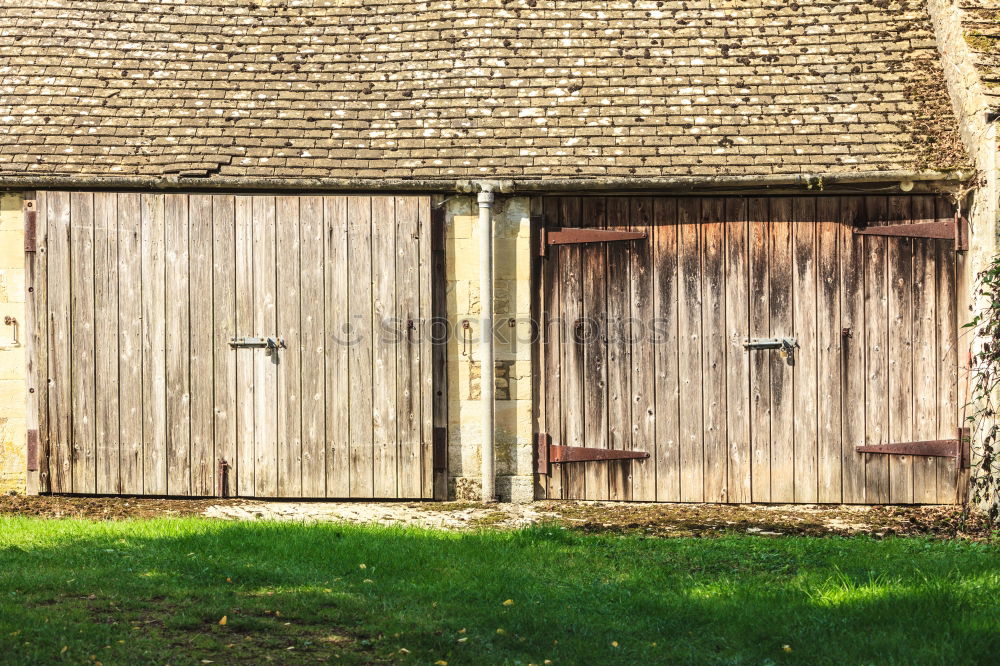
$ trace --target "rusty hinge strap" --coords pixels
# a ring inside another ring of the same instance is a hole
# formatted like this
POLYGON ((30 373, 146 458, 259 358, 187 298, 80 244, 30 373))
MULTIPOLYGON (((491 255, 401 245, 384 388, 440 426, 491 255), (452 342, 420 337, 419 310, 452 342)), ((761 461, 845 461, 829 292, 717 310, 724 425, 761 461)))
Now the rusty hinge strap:
POLYGON ((874 445, 857 446, 855 450, 860 453, 865 453, 955 458, 958 465, 963 468, 969 467, 969 428, 959 428, 957 439, 903 442, 874 445))
POLYGON ((27 471, 31 472, 38 471, 39 467, 39 433, 37 429, 29 429, 27 432, 27 440, 26 465, 27 471))
POLYGON ((550 472, 549 453, 550 439, 547 433, 536 433, 535 459, 536 469, 536 473, 549 476, 550 472))
POLYGON ((29 199, 24 201, 24 252, 37 252, 37 201, 29 199))
POLYGON ((890 237, 935 239, 954 240, 956 251, 963 251, 967 249, 967 220, 957 212, 953 220, 940 220, 910 224, 902 224, 880 225, 864 227, 856 227, 853 233, 861 235, 886 236, 890 237))
POLYGON ((552 464, 559 464, 576 462, 646 459, 650 457, 648 452, 638 451, 557 445, 551 444, 551 438, 545 433, 537 433, 536 438, 536 472, 540 474, 549 474, 552 464))
POLYGON ((540 256, 546 256, 547 246, 556 245, 598 243, 638 240, 647 238, 647 233, 643 231, 636 232, 611 230, 591 228, 566 228, 558 227, 550 228, 542 227, 540 231, 540 256))
POLYGON ((447 468, 447 428, 443 427, 433 427, 432 458, 432 468, 433 472, 444 472, 447 468))

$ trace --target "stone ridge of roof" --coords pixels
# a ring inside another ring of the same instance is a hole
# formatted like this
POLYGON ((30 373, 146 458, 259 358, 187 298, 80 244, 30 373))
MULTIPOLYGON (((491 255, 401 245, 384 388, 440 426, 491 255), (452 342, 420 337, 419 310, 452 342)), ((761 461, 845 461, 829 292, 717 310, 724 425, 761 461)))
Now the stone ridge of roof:
POLYGON ((755 177, 942 169, 967 165, 941 73, 933 30, 922 0, 385 0, 379 3, 357 0, 0 0, 0 177, 268 179, 665 178, 755 177))

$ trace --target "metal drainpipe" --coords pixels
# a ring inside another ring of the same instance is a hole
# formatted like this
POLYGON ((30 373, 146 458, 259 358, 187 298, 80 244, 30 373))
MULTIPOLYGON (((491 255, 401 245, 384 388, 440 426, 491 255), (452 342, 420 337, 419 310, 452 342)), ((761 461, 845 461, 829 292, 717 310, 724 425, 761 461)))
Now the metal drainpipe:
POLYGON ((480 248, 480 283, 481 337, 480 344, 482 431, 482 501, 491 502, 496 500, 494 454, 495 456, 495 410, 494 395, 495 381, 493 319, 493 211, 494 195, 492 189, 484 189, 478 193, 480 248))

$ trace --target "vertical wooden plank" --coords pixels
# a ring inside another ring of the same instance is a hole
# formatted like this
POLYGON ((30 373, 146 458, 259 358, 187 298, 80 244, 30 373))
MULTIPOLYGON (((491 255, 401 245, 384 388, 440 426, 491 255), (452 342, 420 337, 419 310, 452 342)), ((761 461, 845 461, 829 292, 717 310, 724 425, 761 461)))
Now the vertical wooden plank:
MULTIPOLYGON (((425 301, 421 300, 421 317, 429 316, 429 321, 424 322, 424 333, 430 344, 431 369, 429 373, 422 361, 421 372, 430 375, 430 388, 425 383, 423 402, 431 401, 432 432, 428 436, 425 424, 423 447, 424 467, 426 471, 428 457, 432 462, 433 431, 443 432, 447 443, 448 409, 447 354, 448 341, 447 308, 445 273, 444 210, 437 199, 422 197, 420 201, 420 220, 421 238, 430 238, 430 247, 426 248, 421 243, 422 253, 429 251, 431 255, 431 264, 429 270, 422 270, 421 282, 423 294, 427 295, 427 286, 430 290, 429 313, 424 307, 425 301), (432 207, 432 200, 437 203, 432 207)), ((433 499, 447 500, 448 486, 447 447, 446 443, 443 461, 433 469, 433 499)))
POLYGON ((630 327, 631 409, 631 449, 649 452, 650 458, 629 463, 632 476, 632 498, 637 501, 654 501, 656 497, 656 477, 657 443, 655 439, 655 388, 654 351, 649 329, 654 317, 652 251, 654 233, 652 228, 653 198, 631 198, 630 230, 647 232, 647 240, 632 243, 630 249, 631 323, 630 327))
MULTIPOLYGON (((583 363, 582 388, 584 398, 581 418, 584 424, 583 439, 585 447, 608 448, 607 359, 607 245, 600 243, 580 247, 582 262, 581 276, 583 299, 583 325, 581 330, 583 363)), ((580 227, 604 228, 610 225, 623 230, 628 226, 628 207, 621 211, 627 216, 623 219, 608 220, 606 216, 605 199, 601 197, 583 197, 581 204, 580 227)), ((585 486, 587 499, 606 500, 609 496, 608 466, 606 462, 589 462, 582 465, 586 475, 585 486)))
MULTIPOLYGON (((794 502, 795 450, 795 388, 793 373, 794 367, 776 351, 756 351, 751 353, 765 355, 769 366, 771 423, 770 432, 771 470, 771 502, 794 502)), ((793 200, 788 198, 774 198, 770 205, 769 287, 770 291, 770 337, 795 337, 793 317, 793 200)), ((795 356, 802 357, 798 349, 795 356)))
MULTIPOLYGON (((958 277, 961 261, 950 243, 938 242, 935 249, 936 269, 937 345, 937 378, 938 438, 955 438, 958 427, 966 425, 959 417, 960 411, 968 401, 968 394, 959 387, 960 365, 965 365, 968 357, 968 343, 964 342, 959 347, 959 322, 958 301, 960 285, 958 277)), ((965 474, 958 474, 954 459, 940 458, 936 460, 937 474, 937 503, 952 503, 962 501, 965 492, 960 490, 959 483, 966 481, 965 474)), ((937 217, 947 219, 953 215, 952 207, 945 199, 939 199, 936 203, 937 217)), ((968 370, 966 366, 961 371, 964 385, 968 370)))
MULTIPOLYGON (((865 242, 867 260, 865 282, 865 300, 866 330, 865 335, 866 357, 866 445, 887 444, 889 435, 888 334, 889 310, 887 256, 886 238, 867 235, 865 242)), ((890 501, 889 488, 889 456, 878 454, 866 454, 866 503, 885 503, 890 501)), ((887 198, 883 196, 870 196, 865 198, 866 218, 868 225, 891 224, 887 198)))
MULTIPOLYGON (((417 361, 412 367, 420 373, 418 382, 420 407, 421 497, 447 499, 447 471, 439 469, 435 474, 433 452, 433 434, 437 417, 441 422, 440 427, 447 428, 447 412, 445 404, 440 413, 436 413, 435 395, 436 387, 443 387, 447 382, 443 355, 437 364, 429 327, 423 321, 437 316, 435 309, 435 281, 444 282, 443 256, 439 272, 435 272, 435 244, 443 239, 436 239, 432 228, 431 203, 430 197, 415 197, 417 241, 419 288, 416 298, 417 304, 416 330, 418 334, 417 361), (435 374, 438 367, 441 374, 439 383, 435 374)), ((397 208, 409 206, 397 200, 397 208)), ((446 318, 446 311, 439 315, 446 318)))
POLYGON ((839 503, 843 501, 842 485, 841 432, 841 398, 842 382, 841 373, 842 339, 840 304, 840 199, 836 197, 822 197, 817 200, 817 319, 816 323, 817 345, 817 384, 818 436, 817 464, 818 480, 818 501, 822 503, 839 503))
POLYGON ((93 197, 91 193, 75 192, 70 195, 71 300, 72 304, 71 342, 72 412, 72 493, 94 493, 96 489, 96 459, 95 434, 96 406, 95 402, 94 239, 93 197))
POLYGON ((725 217, 725 203, 723 199, 709 198, 702 201, 703 264, 702 326, 704 419, 704 458, 705 502, 728 502, 727 484, 728 472, 727 434, 726 373, 727 343, 725 321, 726 279, 724 261, 725 217))
POLYGON ((866 266, 865 237, 853 233, 853 229, 861 222, 866 214, 864 200, 859 197, 844 197, 841 202, 840 214, 841 274, 841 328, 844 333, 840 360, 842 407, 842 443, 841 447, 843 490, 843 502, 848 503, 864 503, 866 498, 866 454, 857 453, 856 447, 866 443, 866 351, 867 329, 865 308, 866 266))
MULTIPOLYGON (((424 491, 431 479, 424 474, 422 441, 424 428, 423 411, 423 397, 425 388, 422 381, 421 364, 431 362, 424 354, 427 330, 421 321, 420 308, 421 300, 425 299, 425 283, 430 277, 421 273, 421 260, 429 267, 429 256, 424 259, 422 249, 429 249, 429 228, 426 237, 421 229, 420 210, 421 200, 416 197, 396 197, 395 202, 395 252, 394 267, 396 290, 395 331, 396 393, 395 397, 398 452, 396 472, 399 498, 416 498, 424 496, 424 491)), ((431 304, 426 299, 425 308, 431 304)))
POLYGON ((118 282, 119 253, 118 248, 118 202, 116 193, 100 192, 94 194, 94 273, 95 343, 95 439, 96 491, 101 494, 121 493, 121 459, 118 409, 120 384, 118 374, 119 362, 118 335, 119 305, 118 282))
POLYGON ((167 494, 167 446, 166 395, 165 242, 164 206, 165 194, 143 194, 140 199, 142 263, 142 371, 143 391, 142 405, 143 493, 149 495, 167 494))
MULTIPOLYGON (((545 432, 550 436, 553 443, 560 443, 564 441, 562 410, 562 339, 564 327, 561 314, 562 293, 560 260, 566 257, 565 253, 553 248, 552 253, 541 262, 542 316, 543 377, 542 382, 545 404, 545 432)), ((545 497, 552 499, 562 499, 563 495, 561 466, 552 466, 550 475, 545 478, 545 497)), ((545 226, 557 226, 561 223, 558 199, 554 197, 542 198, 542 211, 545 226)))
MULTIPOLYGON (((913 441, 913 394, 912 349, 913 322, 912 311, 912 240, 908 238, 888 238, 887 243, 888 255, 889 310, 888 351, 889 373, 889 442, 913 441)), ((911 456, 894 455, 889 457, 889 487, 890 501, 894 503, 913 503, 913 460, 911 456)), ((910 223, 912 219, 912 198, 908 196, 894 196, 889 198, 889 219, 897 223, 910 223)))
MULTIPOLYGON (((277 391, 278 365, 285 350, 279 350, 268 354, 264 349, 253 350, 254 359, 254 494, 259 497, 274 497, 278 495, 277 476, 278 472, 277 419, 278 395, 277 391)), ((254 336, 277 336, 276 247, 275 198, 270 196, 254 196, 252 203, 253 250, 253 274, 254 336)))
POLYGON ((726 279, 725 305, 726 347, 726 404, 728 419, 727 434, 728 456, 727 501, 735 503, 751 502, 750 388, 749 352, 744 349, 745 340, 749 337, 750 304, 748 254, 748 206, 746 198, 731 198, 726 200, 724 233, 725 241, 724 271, 726 279))
POLYGON ((816 199, 812 197, 795 197, 793 201, 793 329, 799 345, 794 355, 793 376, 794 398, 794 469, 793 493, 795 502, 813 503, 817 501, 818 493, 817 458, 818 447, 817 362, 818 355, 816 250, 817 244, 816 199))
MULTIPOLYGON (((230 352, 235 357, 236 385, 236 430, 237 440, 236 453, 237 461, 231 475, 231 485, 238 496, 254 496, 256 491, 255 462, 256 417, 255 350, 248 348, 238 348, 230 352)), ((255 223, 253 207, 254 196, 237 196, 234 201, 235 325, 233 336, 257 336, 254 317, 255 298, 254 287, 254 227, 255 223)))
MULTIPOLYGON (((586 270, 587 280, 606 284, 607 298, 607 410, 608 447, 614 449, 632 449, 632 364, 630 356, 634 319, 631 313, 631 298, 630 257, 633 250, 632 243, 610 243, 607 247, 607 265, 605 274, 594 274, 586 270)), ((633 500, 632 473, 638 466, 629 461, 607 462, 609 478, 609 498, 615 500, 633 500)), ((624 197, 611 197, 606 200, 608 219, 612 227, 624 231, 630 221, 629 199, 624 197)))
POLYGON ((136 193, 121 193, 117 195, 118 211, 118 297, 117 340, 118 356, 115 360, 118 370, 117 403, 119 430, 121 477, 120 493, 139 495, 142 491, 142 403, 143 393, 142 370, 142 324, 141 315, 142 293, 142 236, 140 195, 136 193))
MULTIPOLYGON (((26 254, 25 262, 26 316, 28 323, 27 375, 28 379, 28 430, 36 429, 39 438, 37 483, 34 488, 29 488, 29 492, 42 493, 51 492, 49 416, 49 402, 48 323, 49 317, 47 289, 48 261, 48 192, 37 192, 32 203, 36 214, 36 252, 26 254)), ((25 204, 33 200, 26 195, 25 204)))
POLYGON ((679 418, 678 323, 678 243, 677 200, 673 198, 655 198, 654 203, 652 236, 653 250, 653 315, 651 332, 654 350, 655 387, 656 487, 656 500, 677 502, 680 498, 679 418))
POLYGON ((349 268, 348 305, 350 333, 348 356, 348 369, 350 380, 349 397, 350 497, 374 497, 374 470, 373 447, 374 443, 373 414, 374 381, 372 359, 373 282, 372 249, 372 200, 368 197, 350 196, 348 200, 348 260, 349 268))
POLYGON ((301 266, 301 341, 300 348, 302 373, 301 387, 302 429, 302 495, 311 498, 325 497, 326 492, 325 429, 325 351, 324 318, 325 310, 324 287, 324 250, 323 197, 308 196, 300 198, 300 214, 299 218, 301 266))
POLYGON ((70 194, 65 192, 50 192, 45 195, 47 238, 47 258, 48 268, 46 276, 48 334, 49 398, 49 460, 50 490, 54 493, 72 493, 72 386, 70 362, 72 357, 70 345, 71 335, 71 309, 70 194))
MULTIPOLYGON (((913 438, 918 441, 938 439, 937 416, 937 389, 936 336, 938 327, 936 301, 935 260, 936 246, 946 244, 939 241, 924 239, 914 239, 912 260, 913 382, 913 438)), ((914 456, 912 460, 913 468, 913 501, 920 503, 937 503, 937 458, 925 456, 914 456)), ((935 200, 931 196, 913 197, 913 222, 933 221, 936 217, 935 200)))
MULTIPOLYGON (((581 246, 571 245, 559 249, 558 259, 561 270, 560 276, 562 295, 563 341, 562 349, 563 377, 563 422, 564 444, 570 446, 586 446, 585 427, 586 423, 584 382, 586 377, 584 365, 585 359, 583 340, 584 294, 583 256, 581 246)), ((564 497, 568 499, 583 499, 587 497, 585 465, 562 465, 564 497)), ((569 227, 579 227, 581 222, 581 202, 578 197, 560 198, 560 224, 569 227)))
POLYGON ((278 362, 275 368, 277 376, 277 495, 281 497, 302 497, 302 464, 301 345, 300 228, 299 196, 281 196, 276 198, 276 242, 277 302, 276 311, 277 321, 274 332, 285 340, 286 348, 277 353, 278 362))
MULTIPOLYGON (((769 502, 771 497, 771 415, 770 402, 771 392, 769 355, 747 351, 748 357, 750 392, 751 481, 751 502, 769 502)), ((769 221, 770 217, 770 199, 761 197, 748 199, 749 265, 749 337, 770 337, 770 264, 769 259, 770 237, 769 221)))
POLYGON ((166 194, 164 204, 166 279, 165 287, 166 303, 166 382, 167 436, 167 492, 171 495, 191 495, 191 489, 190 370, 190 302, 189 225, 188 194, 166 194))
POLYGON ((702 280, 701 217, 701 200, 696 198, 683 198, 678 201, 678 300, 678 338, 679 342, 678 373, 680 380, 679 420, 680 424, 680 501, 685 502, 705 501, 704 483, 703 414, 705 401, 703 391, 702 280))
POLYGON ((191 195, 189 202, 189 285, 190 331, 189 335, 190 355, 190 405, 191 495, 208 496, 215 494, 217 470, 213 429, 214 378, 213 373, 213 256, 213 197, 209 195, 191 195))
POLYGON ((324 197, 324 279, 325 283, 324 336, 327 341, 325 348, 325 399, 326 421, 325 453, 326 463, 326 496, 343 498, 351 495, 350 474, 351 469, 349 419, 353 390, 349 383, 349 352, 352 337, 348 298, 349 288, 348 272, 349 268, 348 241, 349 235, 347 197, 324 197))
POLYGON ((219 488, 219 480, 215 481, 214 494, 236 495, 237 491, 235 481, 239 475, 239 459, 237 451, 237 408, 236 351, 228 344, 231 338, 242 334, 236 328, 236 277, 235 234, 236 200, 233 195, 217 195, 212 198, 212 332, 211 348, 213 352, 213 436, 215 449, 213 461, 217 477, 217 466, 221 460, 228 464, 227 488, 219 488))
POLYGON ((397 387, 395 301, 397 286, 395 271, 395 227, 396 223, 395 198, 390 196, 374 196, 371 203, 372 321, 372 372, 373 468, 374 473, 373 497, 398 497, 398 445, 396 429, 396 409, 397 387))

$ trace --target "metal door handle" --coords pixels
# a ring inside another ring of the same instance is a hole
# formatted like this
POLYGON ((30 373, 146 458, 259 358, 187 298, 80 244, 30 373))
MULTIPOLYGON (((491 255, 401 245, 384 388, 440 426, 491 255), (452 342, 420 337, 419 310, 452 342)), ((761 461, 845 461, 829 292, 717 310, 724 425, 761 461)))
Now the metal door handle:
POLYGON ((232 337, 229 343, 232 348, 264 348, 268 356, 275 350, 286 346, 283 338, 277 337, 232 337))
POLYGON ((749 351, 762 350, 779 350, 782 356, 788 360, 789 365, 794 365, 794 350, 799 347, 797 339, 784 337, 786 338, 748 338, 744 343, 744 348, 749 351))

